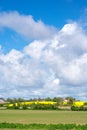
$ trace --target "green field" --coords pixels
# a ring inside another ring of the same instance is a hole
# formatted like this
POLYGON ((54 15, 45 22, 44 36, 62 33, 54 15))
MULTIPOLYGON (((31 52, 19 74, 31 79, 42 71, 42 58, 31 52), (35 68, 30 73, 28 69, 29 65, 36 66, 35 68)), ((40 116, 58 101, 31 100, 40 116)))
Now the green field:
POLYGON ((17 123, 32 124, 32 123, 43 124, 57 124, 61 123, 70 124, 74 123, 77 124, 87 124, 87 111, 49 111, 33 110, 0 110, 0 123, 2 122, 17 123))

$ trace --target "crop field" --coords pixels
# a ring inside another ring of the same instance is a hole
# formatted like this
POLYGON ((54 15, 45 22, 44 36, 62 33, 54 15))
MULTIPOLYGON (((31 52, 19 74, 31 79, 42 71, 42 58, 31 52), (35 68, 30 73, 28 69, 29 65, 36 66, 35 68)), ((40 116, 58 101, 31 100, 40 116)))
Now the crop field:
POLYGON ((0 110, 0 130, 87 130, 87 111, 62 111, 43 110, 45 111, 39 110, 0 110))
MULTIPOLYGON (((21 124, 19 123, 24 124, 30 125, 28 124, 34 124, 38 125, 40 124, 44 125, 42 124, 48 125, 45 127, 47 127, 51 124, 53 124, 55 127, 55 124, 69 124, 84 125, 86 124, 87 124, 87 117, 87 111, 48 111, 44 110, 46 111, 38 110, 0 110, 0 123, 6 122, 7 123, 11 123, 18 124, 16 123, 21 124)), ((30 128, 32 129, 28 129, 30 130, 34 130, 34 128, 30 128)), ((14 126, 12 129, 13 130, 14 130, 14 126)), ((6 130, 10 130, 8 129, 3 129, 6 130)), ((87 125, 86 128, 87 130, 87 125)), ((45 128, 43 129, 44 130, 45 130, 45 128)), ((43 128, 43 126, 41 127, 43 128)), ((52 125, 51 127, 53 127, 52 125)), ((11 130, 11 127, 10 129, 11 130)))

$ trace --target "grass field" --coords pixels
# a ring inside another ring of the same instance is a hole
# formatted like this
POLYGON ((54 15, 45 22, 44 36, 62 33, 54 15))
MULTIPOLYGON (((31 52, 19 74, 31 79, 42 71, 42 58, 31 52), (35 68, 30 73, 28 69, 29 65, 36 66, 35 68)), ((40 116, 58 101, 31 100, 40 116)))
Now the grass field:
POLYGON ((0 110, 0 122, 18 123, 30 124, 34 123, 41 124, 57 124, 61 123, 72 124, 72 123, 79 124, 87 124, 87 112, 85 111, 49 111, 33 110, 0 110))

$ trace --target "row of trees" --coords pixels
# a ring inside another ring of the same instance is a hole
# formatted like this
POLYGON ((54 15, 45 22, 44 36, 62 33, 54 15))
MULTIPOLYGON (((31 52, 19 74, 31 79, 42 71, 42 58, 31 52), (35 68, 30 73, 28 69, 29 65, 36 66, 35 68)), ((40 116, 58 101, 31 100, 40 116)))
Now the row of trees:
POLYGON ((4 101, 11 103, 13 103, 17 102, 18 104, 18 102, 31 101, 52 101, 57 102, 57 105, 61 105, 64 101, 68 101, 67 102, 68 105, 72 105, 73 101, 76 101, 76 99, 72 97, 68 97, 64 98, 58 97, 51 98, 49 97, 45 98, 42 98, 38 97, 40 98, 35 98, 27 100, 26 100, 22 98, 8 98, 4 101))
POLYGON ((8 98, 4 101, 6 102, 2 104, 0 104, 1 107, 5 107, 9 109, 41 109, 45 110, 49 109, 54 110, 59 110, 57 109, 61 110, 64 109, 62 110, 66 109, 64 110, 69 109, 69 111, 71 107, 71 110, 76 111, 82 110, 87 111, 87 102, 85 102, 77 101, 75 98, 71 97, 62 98, 60 97, 56 97, 52 98, 48 97, 46 98, 36 98, 27 100, 20 98, 12 98, 14 99, 10 98, 8 98), (46 102, 53 102, 53 104, 50 104, 46 102), (63 107, 66 106, 68 107, 63 107), (45 100, 45 104, 44 102, 45 100))

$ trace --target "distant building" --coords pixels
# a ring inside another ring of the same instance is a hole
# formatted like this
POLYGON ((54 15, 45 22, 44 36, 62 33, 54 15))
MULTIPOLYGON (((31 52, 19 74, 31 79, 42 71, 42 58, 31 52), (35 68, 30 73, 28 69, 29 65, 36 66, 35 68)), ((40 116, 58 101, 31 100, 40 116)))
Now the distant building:
POLYGON ((0 98, 0 104, 4 104, 5 102, 3 98, 0 98))

